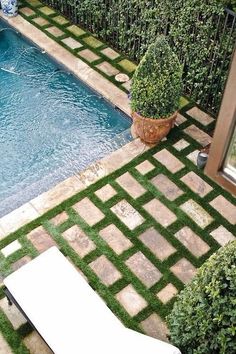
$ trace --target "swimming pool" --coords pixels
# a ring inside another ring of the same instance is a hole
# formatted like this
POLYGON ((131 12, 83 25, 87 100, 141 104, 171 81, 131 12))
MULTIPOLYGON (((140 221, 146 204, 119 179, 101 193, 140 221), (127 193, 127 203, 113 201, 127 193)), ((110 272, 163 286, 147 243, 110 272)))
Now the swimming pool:
POLYGON ((0 21, 0 171, 0 216, 2 216, 55 185, 69 176, 82 170, 92 163, 131 140, 129 130, 131 122, 127 116, 114 108, 101 97, 76 78, 53 61, 42 51, 11 29, 3 30, 1 29, 9 27, 0 21))

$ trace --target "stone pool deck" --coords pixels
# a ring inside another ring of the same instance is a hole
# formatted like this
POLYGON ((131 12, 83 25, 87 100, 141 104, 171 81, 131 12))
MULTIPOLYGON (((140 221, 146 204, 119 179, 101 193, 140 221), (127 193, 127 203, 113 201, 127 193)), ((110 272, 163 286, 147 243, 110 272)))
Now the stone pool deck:
MULTIPOLYGON (((25 264, 52 245, 57 245, 83 275, 125 325, 166 341, 168 332, 165 322, 165 318, 172 308, 176 295, 192 278, 203 262, 220 247, 235 239, 236 211, 236 199, 209 179, 196 166, 196 157, 199 149, 211 141, 210 133, 214 127, 214 119, 195 106, 188 104, 181 110, 177 120, 177 124, 166 140, 155 147, 147 147, 138 139, 91 166, 86 170, 66 180, 48 192, 43 194, 12 213, 0 219, 0 271, 1 281, 7 275, 25 264)), ((53 10, 45 6, 37 0, 29 0, 26 7, 24 3, 21 8, 22 17, 9 20, 26 31, 32 30, 31 23, 36 22, 34 34, 43 46, 49 43, 48 50, 66 57, 70 66, 70 60, 75 63, 70 67, 77 74, 85 73, 84 80, 91 78, 95 72, 102 90, 105 82, 110 101, 119 97, 120 108, 129 112, 127 97, 120 83, 115 87, 113 81, 114 75, 103 75, 101 68, 110 66, 99 65, 105 61, 126 73, 118 63, 126 58, 120 57, 105 59, 107 54, 115 56, 106 45, 97 45, 96 51, 93 46, 96 41, 87 33, 81 33, 79 27, 73 27, 53 10), (80 50, 89 50, 102 61, 80 59, 80 50), (75 43, 69 39, 58 48, 58 42, 70 38, 83 45, 72 49, 75 43), (99 66, 93 71, 91 64, 99 66)), ((51 353, 36 333, 30 327, 15 307, 9 308, 1 286, 0 291, 0 352, 6 354, 17 353, 46 354, 51 353)))

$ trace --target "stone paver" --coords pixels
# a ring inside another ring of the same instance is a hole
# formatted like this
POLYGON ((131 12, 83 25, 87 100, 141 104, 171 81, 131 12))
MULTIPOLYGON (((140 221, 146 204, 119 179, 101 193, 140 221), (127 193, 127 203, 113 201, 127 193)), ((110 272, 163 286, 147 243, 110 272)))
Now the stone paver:
POLYGON ((111 185, 108 184, 106 185, 100 189, 95 192, 95 193, 102 202, 106 202, 107 201, 117 194, 117 193, 111 185))
POLYGON ((122 278, 122 277, 121 273, 117 270, 113 263, 108 260, 104 255, 102 255, 94 261, 89 264, 89 265, 102 282, 106 285, 109 286, 116 282, 118 280, 122 278))
POLYGON ((136 68, 137 66, 132 62, 126 59, 122 59, 124 60, 121 60, 118 64, 125 70, 130 73, 131 73, 136 70, 136 68))
POLYGON ((154 157, 156 159, 170 171, 170 172, 175 173, 182 169, 184 166, 182 162, 180 161, 166 149, 163 149, 155 154, 154 157))
POLYGON ((97 68, 107 75, 109 76, 113 76, 119 73, 119 70, 118 70, 109 63, 105 61, 106 62, 99 63, 101 64, 96 65, 96 69, 97 68))
POLYGON ((226 199, 221 195, 220 195, 210 202, 210 205, 215 209, 227 220, 232 224, 235 225, 236 223, 236 206, 234 205, 226 199))
POLYGON ((55 10, 53 10, 53 9, 46 6, 39 8, 39 11, 46 15, 51 16, 49 15, 55 14, 55 10))
POLYGON ((45 251, 49 248, 56 245, 55 241, 52 238, 46 230, 41 226, 31 231, 27 236, 27 238, 31 241, 34 246, 40 253, 45 251))
POLYGON ((48 23, 50 22, 45 19, 41 17, 36 17, 38 18, 34 18, 32 21, 36 23, 37 25, 42 26, 40 27, 50 24, 48 23))
POLYGON ((69 23, 69 21, 64 17, 60 15, 58 16, 53 17, 53 21, 54 21, 60 25, 64 25, 69 23))
POLYGON ((89 239, 89 237, 81 230, 79 226, 75 225, 63 232, 62 235, 68 242, 71 247, 78 253, 78 255, 82 258, 88 254, 96 248, 96 247, 93 241, 89 239))
POLYGON ((197 203, 193 200, 190 199, 179 207, 198 225, 203 229, 210 224, 213 220, 213 218, 197 203))
POLYGON ((18 240, 16 240, 14 241, 8 245, 6 246, 2 249, 1 250, 2 254, 6 257, 7 257, 18 250, 22 247, 18 240))
POLYGON ((71 37, 68 37, 62 40, 62 42, 66 45, 71 49, 73 49, 71 50, 77 49, 82 47, 82 44, 76 40, 71 37))
POLYGON ((144 187, 128 172, 125 173, 116 179, 116 181, 131 197, 135 199, 139 197, 145 193, 146 191, 144 187))
POLYGON ((141 326, 145 333, 150 336, 166 342, 168 341, 167 334, 168 336, 168 330, 166 325, 164 321, 155 313, 154 313, 148 317, 148 318, 141 322, 141 326))
POLYGON ((112 60, 114 60, 120 56, 120 54, 115 51, 111 48, 107 47, 109 48, 106 48, 102 50, 101 49, 101 53, 107 57, 112 60))
POLYGON ((121 254, 126 250, 133 246, 133 245, 129 239, 125 237, 123 233, 114 225, 110 224, 99 232, 99 234, 107 243, 113 250, 116 254, 120 255, 121 254))
POLYGON ((68 26, 66 29, 77 37, 81 36, 81 35, 85 34, 85 31, 80 28, 79 27, 75 25, 70 25, 72 26, 68 26))
POLYGON ((194 125, 192 125, 183 130, 185 133, 194 139, 201 145, 204 147, 205 146, 212 142, 210 141, 212 140, 210 136, 206 133, 200 129, 196 126, 194 125))
POLYGON ((166 227, 168 226, 177 220, 177 218, 175 214, 171 211, 163 204, 158 200, 157 199, 153 199, 142 207, 159 223, 163 226, 166 227))
POLYGON ((171 300, 176 294, 177 296, 178 291, 174 285, 170 283, 169 283, 160 291, 157 294, 158 299, 164 304, 165 304, 171 300))
POLYGON ((14 329, 18 329, 21 325, 26 323, 27 322, 26 320, 21 313, 14 304, 10 306, 9 307, 8 301, 6 297, 4 297, 4 298, 0 300, 0 307, 7 317, 11 323, 14 329))
POLYGON ((214 118, 213 118, 209 115, 201 110, 197 107, 193 107, 188 111, 186 113, 199 122, 203 125, 206 126, 210 124, 210 123, 214 121, 214 118))
POLYGON ((142 252, 137 252, 127 260, 126 261, 125 263, 129 268, 139 279, 148 289, 159 281, 162 275, 160 271, 149 261, 147 257, 144 256, 142 252))
POLYGON ((4 338, 0 332, 0 353, 5 354, 13 354, 13 353, 10 347, 7 342, 4 338))
POLYGON ((178 261, 175 265, 173 265, 170 269, 176 277, 180 279, 184 284, 186 284, 190 282, 194 276, 196 274, 197 270, 187 259, 183 258, 182 259, 178 261))
POLYGON ((172 254, 176 252, 176 250, 159 232, 153 227, 151 227, 139 236, 139 239, 143 242, 145 246, 149 248, 152 253, 154 253, 156 257, 162 261, 167 258, 172 254))
POLYGON ((94 37, 92 36, 90 36, 83 39, 83 41, 88 45, 94 48, 98 48, 102 46, 103 44, 103 43, 94 37))
POLYGON ((135 167, 138 171, 140 174, 144 175, 151 171, 156 167, 147 160, 146 160, 144 161, 135 167))
POLYGON ((52 222, 54 226, 58 226, 67 221, 68 219, 68 215, 64 210, 62 213, 58 214, 53 218, 49 221, 51 221, 51 224, 52 222))
POLYGON ((177 126, 181 125, 182 124, 187 120, 182 114, 178 113, 177 116, 175 123, 177 126))
POLYGON ((73 209, 86 221, 89 226, 93 226, 104 218, 104 214, 86 197, 80 201, 74 205, 73 204, 73 209))
POLYGON ((197 158, 199 151, 200 150, 194 150, 194 151, 187 155, 187 157, 190 161, 194 163, 194 165, 197 165, 197 158))
POLYGON ((81 57, 86 60, 90 63, 91 63, 101 58, 96 54, 90 50, 89 49, 85 49, 81 51, 77 54, 81 57))
POLYGON ((201 197, 205 197, 213 188, 200 177, 195 173, 191 171, 181 178, 181 181, 185 183, 193 192, 197 194, 201 197))
POLYGON ((25 337, 23 341, 26 347, 29 349, 30 353, 31 354, 53 354, 53 353, 48 347, 43 340, 36 331, 34 331, 31 333, 26 337, 25 337))
POLYGON ((210 249, 209 245, 204 241, 188 227, 186 226, 185 226, 174 235, 195 257, 200 257, 209 251, 210 249))
POLYGON ((228 242, 234 241, 236 238, 236 237, 224 227, 222 225, 217 228, 218 229, 213 230, 210 234, 221 246, 225 246, 228 242))
POLYGON ((176 150, 181 151, 190 145, 186 140, 182 139, 180 140, 176 143, 172 146, 176 149, 176 150))
POLYGON ((26 2, 30 4, 31 6, 36 7, 43 5, 42 4, 40 1, 36 0, 27 0, 26 2))
POLYGON ((54 26, 46 28, 46 31, 50 33, 52 35, 57 38, 63 36, 65 33, 58 28, 54 26))
POLYGON ((22 8, 18 11, 28 17, 33 16, 36 14, 35 11, 34 11, 31 9, 27 7, 23 7, 25 8, 22 8))
POLYGON ((167 176, 163 174, 158 174, 160 175, 155 176, 151 181, 154 186, 168 199, 171 201, 173 201, 184 193, 177 185, 170 180, 167 176))
POLYGON ((132 317, 136 315, 145 308, 148 304, 144 298, 139 294, 137 292, 131 284, 124 288, 118 293, 116 294, 116 298, 125 309, 128 313, 132 317))
POLYGON ((114 214, 131 230, 133 230, 144 222, 144 218, 140 215, 138 211, 133 208, 126 200, 122 200, 112 207, 111 209, 114 214))
POLYGON ((31 259, 30 257, 26 255, 15 262, 13 263, 11 267, 12 267, 13 271, 15 271, 20 268, 24 265, 28 263, 28 262, 32 260, 31 259))

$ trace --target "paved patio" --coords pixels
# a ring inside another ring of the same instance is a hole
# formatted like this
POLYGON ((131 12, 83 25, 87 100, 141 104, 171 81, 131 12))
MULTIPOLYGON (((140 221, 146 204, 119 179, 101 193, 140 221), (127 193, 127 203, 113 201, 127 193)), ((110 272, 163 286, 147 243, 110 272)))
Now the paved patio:
MULTIPOLYGON (((196 156, 199 149, 212 140, 207 132, 212 130, 214 120, 196 107, 192 108, 189 104, 180 114, 177 121, 178 126, 172 131, 167 140, 152 149, 141 154, 126 165, 95 183, 66 201, 34 222, 2 240, 0 256, 2 277, 17 269, 51 246, 56 244, 74 264, 125 325, 166 341, 168 332, 165 322, 165 317, 171 310, 176 294, 191 280, 199 266, 218 248, 235 239, 236 209, 236 199, 206 177, 196 166, 196 156)), ((0 309, 0 348, 6 354, 15 352, 27 353, 27 347, 31 353, 50 353, 36 333, 26 324, 24 319, 14 307, 9 308, 5 297, 1 292, 0 309)))

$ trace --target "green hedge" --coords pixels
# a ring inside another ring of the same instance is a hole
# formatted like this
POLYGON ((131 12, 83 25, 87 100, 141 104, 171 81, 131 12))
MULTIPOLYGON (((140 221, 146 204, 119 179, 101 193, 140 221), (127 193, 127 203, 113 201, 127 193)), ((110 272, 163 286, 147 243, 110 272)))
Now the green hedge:
POLYGON ((178 59, 177 55, 173 52, 164 36, 160 36, 154 43, 150 45, 146 53, 139 64, 133 77, 131 91, 132 96, 131 101, 131 106, 133 111, 138 112, 143 116, 157 119, 160 118, 170 117, 178 108, 182 90, 182 67, 178 59))
POLYGON ((197 275, 193 280, 180 294, 175 303, 172 311, 168 318, 171 339, 172 343, 179 347, 182 352, 186 354, 236 354, 236 241, 232 243, 222 248, 206 261, 204 265, 199 270, 197 275))
MULTIPOLYGON (((64 14, 94 33, 113 47, 123 52, 130 58, 138 62, 142 58, 150 44, 154 42, 159 34, 169 35, 171 46, 184 65, 184 92, 206 108, 215 113, 219 107, 233 49, 236 37, 236 27, 231 31, 233 16, 226 17, 224 13, 224 6, 228 0, 223 0, 224 4, 217 0, 87 0, 80 0, 75 4, 74 0, 43 0, 44 2, 61 10, 64 14)), ((233 6, 236 0, 231 0, 233 6)))

